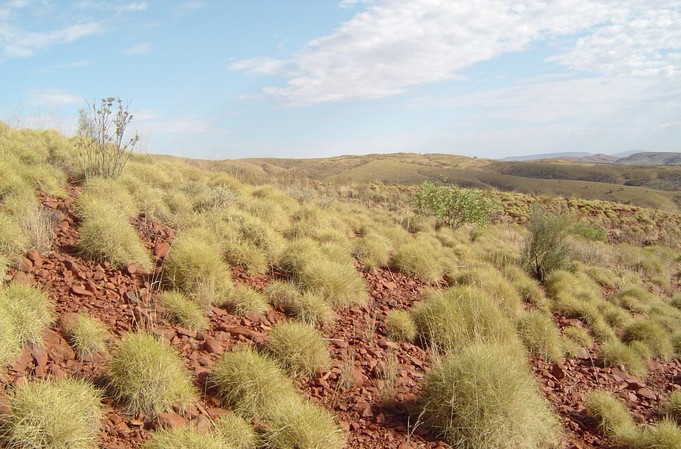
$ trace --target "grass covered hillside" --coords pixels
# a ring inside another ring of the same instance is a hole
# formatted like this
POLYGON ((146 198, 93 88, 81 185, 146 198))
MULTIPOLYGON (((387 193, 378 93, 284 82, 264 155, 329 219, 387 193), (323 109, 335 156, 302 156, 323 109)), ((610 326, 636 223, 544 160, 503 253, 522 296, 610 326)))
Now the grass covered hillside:
POLYGON ((0 124, 0 448, 217 448, 224 449, 447 448, 681 448, 679 397, 681 386, 681 217, 672 207, 655 209, 595 199, 575 188, 567 197, 514 192, 465 190, 436 184, 419 184, 456 159, 460 172, 483 173, 490 161, 429 155, 417 166, 410 154, 357 165, 357 158, 259 163, 241 160, 243 170, 260 170, 258 177, 228 174, 226 165, 134 154, 117 178, 94 176, 83 164, 74 141, 51 131, 18 130, 0 124), (315 181, 301 175, 303 169, 321 180, 333 169, 334 183, 315 181), (375 183, 389 170, 399 176, 392 185, 375 183), (445 213, 464 214, 461 223, 445 213))

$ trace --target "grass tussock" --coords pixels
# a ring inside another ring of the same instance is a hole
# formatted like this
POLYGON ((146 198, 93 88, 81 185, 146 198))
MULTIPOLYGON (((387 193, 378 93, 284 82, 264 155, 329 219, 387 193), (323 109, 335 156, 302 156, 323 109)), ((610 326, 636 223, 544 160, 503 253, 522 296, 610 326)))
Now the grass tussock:
POLYGON ((491 265, 482 266, 463 270, 451 276, 450 282, 455 285, 467 285, 477 287, 483 291, 510 317, 517 317, 522 310, 522 300, 516 288, 501 272, 491 265))
POLYGON ((517 448, 536 449, 557 446, 560 425, 539 393, 530 371, 523 359, 503 345, 476 344, 463 348, 460 352, 447 356, 442 362, 426 375, 422 393, 422 404, 424 422, 436 433, 442 436, 453 446, 474 449, 513 449, 517 448))
POLYGON ((249 348, 240 348, 223 355, 216 365, 211 380, 224 404, 242 416, 254 419, 264 419, 278 402, 288 397, 297 395, 297 391, 291 382, 282 372, 276 362, 269 357, 249 348))
POLYGON ((239 285, 232 290, 228 299, 220 304, 226 306, 235 314, 240 316, 250 312, 258 314, 264 314, 269 310, 269 306, 266 296, 251 287, 243 285, 239 285))
POLYGON ((634 347, 625 344, 617 340, 612 340, 602 344, 600 349, 602 362, 607 366, 621 366, 627 371, 637 376, 644 377, 648 371, 644 356, 634 347))
POLYGON ((284 322, 273 327, 269 335, 270 339, 267 345, 267 349, 274 359, 278 361, 287 373, 293 376, 309 376, 329 368, 331 364, 331 359, 322 334, 313 327, 305 323, 289 322, 284 322))
POLYGON ((96 353, 102 353, 107 351, 107 343, 110 337, 109 330, 107 326, 99 320, 84 313, 81 313, 76 320, 65 329, 68 337, 72 345, 78 354, 82 357, 86 357, 96 353))
POLYGON ((82 221, 80 229, 80 239, 78 243, 78 247, 84 256, 97 260, 105 260, 117 267, 121 268, 130 263, 139 262, 141 267, 145 270, 149 270, 152 266, 150 255, 142 243, 136 231, 130 224, 126 216, 116 209, 112 205, 102 201, 95 201, 86 203, 81 213, 82 221))
POLYGON ((22 255, 29 249, 30 244, 18 223, 9 215, 0 211, 0 253, 9 256, 22 255))
POLYGON ((413 317, 409 312, 402 310, 391 310, 386 316, 384 324, 388 337, 396 341, 404 341, 413 342, 416 338, 418 334, 416 324, 413 317))
POLYGON ((663 419, 661 421, 652 426, 647 426, 637 432, 631 437, 627 438, 623 438, 624 442, 634 449, 681 449, 681 428, 671 420, 663 419))
POLYGON ((151 416, 165 411, 173 407, 183 408, 189 405, 195 394, 191 379, 183 364, 182 359, 173 349, 165 345, 149 334, 129 334, 120 341, 117 353, 113 356, 108 369, 109 385, 116 399, 124 403, 131 414, 135 415, 141 412, 151 416))
POLYGON ((500 310, 498 306, 481 291, 472 287, 455 287, 440 293, 432 292, 420 303, 414 306, 412 311, 419 335, 432 347, 439 351, 445 352, 457 349, 473 343, 516 343, 516 334, 511 323, 500 310))
POLYGON ((249 422, 234 413, 226 413, 219 418, 216 422, 216 428, 227 445, 231 449, 256 449, 259 445, 259 436, 249 422))
POLYGON ((330 304, 319 294, 315 292, 309 291, 303 293, 300 300, 300 311, 296 316, 303 322, 317 326, 326 326, 334 323, 337 317, 337 315, 330 304))
POLYGON ((639 342, 647 347, 650 351, 653 357, 658 357, 666 360, 672 357, 675 351, 671 341, 669 333, 661 326, 654 321, 649 319, 641 319, 632 322, 624 328, 624 332, 621 339, 626 343, 639 342))
POLYGON ((280 266, 293 275, 294 281, 300 289, 310 291, 319 295, 327 300, 334 310, 343 309, 356 305, 366 303, 369 297, 366 287, 362 278, 355 268, 353 260, 343 248, 336 245, 322 245, 308 238, 304 238, 292 242, 286 250, 279 262, 280 266))
POLYGON ((623 403, 611 393, 603 390, 595 390, 588 393, 585 398, 586 412, 586 416, 592 420, 602 434, 615 439, 619 439, 624 435, 631 434, 635 426, 633 419, 623 403))
POLYGON ((54 321, 54 310, 45 292, 35 287, 17 283, 13 283, 0 290, 0 314, 4 315, 11 321, 17 337, 21 344, 42 344, 42 332, 54 321))
POLYGON ((172 286, 186 294, 204 308, 208 308, 211 304, 224 302, 229 296, 233 288, 229 267, 222 260, 219 249, 206 238, 202 231, 193 229, 181 234, 174 240, 171 248, 165 260, 164 275, 172 286))
POLYGON ((437 257, 433 257, 433 249, 426 246, 420 243, 407 243, 398 248, 392 260, 392 265, 399 271, 409 276, 412 276, 425 282, 436 283, 440 281, 444 275, 444 271, 437 257))
POLYGON ((560 333, 558 328, 552 316, 542 312, 536 311, 525 313, 518 321, 517 326, 519 335, 526 348, 532 353, 540 355, 545 358, 554 362, 562 361, 564 354, 560 333))
POLYGON ((268 426, 263 437, 266 447, 274 449, 342 449, 345 445, 345 439, 341 430, 335 422, 331 413, 300 398, 291 398, 280 403, 271 411, 268 420, 268 426))
POLYGON ((102 414, 99 393, 91 384, 81 380, 65 379, 63 380, 35 381, 13 391, 9 396, 11 410, 9 414, 2 416, 2 426, 0 432, 0 439, 8 448, 19 449, 96 449, 102 414))
POLYGON ((182 293, 178 291, 168 291, 161 294, 161 303, 165 310, 166 315, 172 322, 192 330, 205 330, 210 326, 210 322, 203 310, 196 302, 190 300, 182 293))
POLYGON ((202 431, 190 426, 186 426, 173 429, 163 428, 152 433, 151 440, 145 445, 145 449, 232 449, 234 448, 225 441, 220 433, 211 431, 202 431))
POLYGON ((21 348, 21 341, 13 320, 7 315, 0 313, 0 372, 16 358, 20 352, 21 348))
POLYGON ((301 310, 301 294, 297 288, 293 283, 277 280, 275 280, 269 284, 265 292, 267 298, 269 303, 273 308, 278 309, 290 316, 295 316, 300 314, 301 310))
POLYGON ((571 355, 575 355, 585 349, 589 349, 593 344, 593 339, 587 330, 576 326, 568 326, 563 329, 563 345, 568 353, 571 355))
POLYGON ((676 390, 672 393, 669 398, 664 407, 665 412, 669 417, 677 422, 681 422, 681 391, 676 390))
POLYGON ((388 266, 393 252, 394 252, 393 246, 388 239, 379 234, 374 233, 370 233, 363 236, 358 240, 353 249, 353 255, 362 263, 365 270, 375 272, 380 268, 388 266))

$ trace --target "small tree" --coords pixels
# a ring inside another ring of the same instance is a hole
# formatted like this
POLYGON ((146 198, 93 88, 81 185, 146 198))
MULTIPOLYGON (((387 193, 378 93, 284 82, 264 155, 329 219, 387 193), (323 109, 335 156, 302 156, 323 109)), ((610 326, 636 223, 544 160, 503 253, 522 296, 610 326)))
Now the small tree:
POLYGON ((127 128, 133 118, 128 109, 129 104, 124 106, 120 98, 109 97, 101 99, 99 107, 96 102, 88 103, 88 109, 80 111, 78 136, 76 145, 86 178, 97 176, 107 178, 115 178, 119 176, 130 158, 139 139, 138 133, 126 140, 125 136, 127 128))
POLYGON ((534 277, 543 283, 550 272, 560 269, 566 269, 570 267, 572 255, 571 248, 566 239, 570 224, 564 216, 548 214, 544 209, 535 205, 532 210, 528 227, 530 235, 525 244, 523 255, 523 261, 526 268, 534 277))
POLYGON ((411 197, 411 206, 416 214, 424 216, 435 216, 439 223, 455 229, 466 223, 478 225, 485 225, 489 223, 497 204, 483 191, 476 189, 464 189, 449 185, 438 186, 426 180, 411 197))

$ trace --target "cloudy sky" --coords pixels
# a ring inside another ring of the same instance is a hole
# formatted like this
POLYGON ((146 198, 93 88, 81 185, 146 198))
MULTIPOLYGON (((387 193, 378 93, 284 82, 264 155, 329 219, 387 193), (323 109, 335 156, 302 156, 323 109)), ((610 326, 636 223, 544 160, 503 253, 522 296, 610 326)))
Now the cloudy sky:
POLYGON ((307 157, 385 152, 439 152, 490 157, 569 151, 613 153, 625 151, 681 151, 681 3, 677 0, 523 0, 279 0, 131 1, 0 0, 0 119, 15 126, 52 127, 72 133, 78 110, 97 97, 118 96, 129 102, 145 151, 205 158, 276 157, 307 157))

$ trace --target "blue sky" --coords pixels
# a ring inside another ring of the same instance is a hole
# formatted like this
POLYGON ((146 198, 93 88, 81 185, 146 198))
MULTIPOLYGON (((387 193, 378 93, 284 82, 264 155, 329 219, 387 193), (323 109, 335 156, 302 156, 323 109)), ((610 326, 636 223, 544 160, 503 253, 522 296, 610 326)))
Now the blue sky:
POLYGON ((591 0, 513 1, 489 0, 311 0, 116 1, 0 0, 0 119, 14 126, 51 127, 73 134, 78 111, 95 98, 117 95, 129 103, 144 151, 213 159, 251 157, 321 157, 334 155, 399 152, 439 152, 494 158, 516 155, 570 151, 613 153, 625 151, 681 151, 681 4, 676 0, 591 0))

